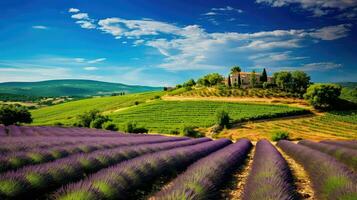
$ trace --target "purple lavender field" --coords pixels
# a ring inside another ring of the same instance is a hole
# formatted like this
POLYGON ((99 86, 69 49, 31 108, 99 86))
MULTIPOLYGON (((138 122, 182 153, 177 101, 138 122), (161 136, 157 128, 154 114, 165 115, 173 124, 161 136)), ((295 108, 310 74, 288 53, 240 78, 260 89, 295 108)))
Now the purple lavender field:
POLYGON ((45 199, 68 200, 127 199, 158 199, 163 200, 200 199, 245 199, 249 200, 262 199, 357 199, 356 172, 355 174, 356 141, 322 141, 318 143, 303 140, 297 144, 287 141, 281 141, 275 145, 266 140, 260 140, 255 146, 248 139, 241 139, 235 142, 225 139, 214 140, 207 138, 192 139, 188 137, 168 136, 148 134, 132 134, 84 128, 12 126, 0 126, 0 199, 45 199), (295 171, 297 167, 286 161, 287 157, 299 164, 306 173, 313 191, 308 195, 304 194, 295 171))

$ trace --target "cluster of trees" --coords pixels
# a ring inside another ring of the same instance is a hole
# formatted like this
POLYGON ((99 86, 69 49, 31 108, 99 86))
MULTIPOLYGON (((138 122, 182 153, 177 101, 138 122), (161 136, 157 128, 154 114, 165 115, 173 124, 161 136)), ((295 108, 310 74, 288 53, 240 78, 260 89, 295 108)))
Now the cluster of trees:
POLYGON ((332 84, 313 84, 308 88, 306 93, 304 97, 312 106, 318 109, 332 109, 339 101, 339 97, 341 93, 342 88, 340 85, 332 84))
POLYGON ((74 126, 91 128, 102 129, 116 131, 118 130, 117 126, 115 124, 111 123, 112 120, 108 117, 101 114, 99 110, 93 109, 95 110, 91 110, 77 116, 77 122, 76 122, 73 124, 74 126))
POLYGON ((26 107, 22 106, 18 104, 14 104, 6 105, 7 104, 0 106, 0 124, 9 125, 17 124, 22 123, 32 123, 32 119, 31 114, 26 107))
POLYGON ((283 71, 279 72, 275 72, 273 76, 274 82, 278 88, 287 92, 296 93, 300 94, 301 96, 304 94, 311 83, 310 80, 310 76, 306 73, 302 71, 296 71, 290 72, 286 71, 283 71))

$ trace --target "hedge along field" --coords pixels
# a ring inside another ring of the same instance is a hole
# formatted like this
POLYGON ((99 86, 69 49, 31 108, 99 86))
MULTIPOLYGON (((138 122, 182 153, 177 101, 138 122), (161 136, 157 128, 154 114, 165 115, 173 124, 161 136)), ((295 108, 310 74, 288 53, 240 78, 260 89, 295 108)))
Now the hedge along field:
POLYGON ((109 115, 121 130, 127 122, 135 122, 139 126, 145 127, 151 132, 169 133, 176 130, 180 130, 183 126, 209 127, 215 124, 215 117, 216 111, 222 109, 227 111, 234 122, 258 119, 287 116, 307 113, 308 111, 304 109, 280 105, 267 105, 259 104, 237 103, 226 102, 208 101, 155 101, 127 109, 109 115))
POLYGON ((89 110, 96 109, 100 110, 102 112, 109 112, 117 110, 122 108, 129 107, 135 105, 135 102, 142 103, 148 101, 164 94, 164 92, 147 92, 145 93, 133 94, 121 96, 105 97, 92 98, 76 101, 66 103, 48 107, 42 108, 32 111, 32 115, 34 120, 33 124, 38 125, 52 125, 57 122, 69 125, 73 123, 77 115, 89 110))

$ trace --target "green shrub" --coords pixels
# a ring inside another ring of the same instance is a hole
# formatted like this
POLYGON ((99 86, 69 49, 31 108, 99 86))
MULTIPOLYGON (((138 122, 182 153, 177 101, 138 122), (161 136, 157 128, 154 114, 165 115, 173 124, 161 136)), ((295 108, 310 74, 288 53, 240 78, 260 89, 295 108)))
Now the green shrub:
POLYGON ((100 115, 98 116, 92 121, 91 120, 90 127, 91 128, 101 129, 103 124, 106 122, 110 121, 110 119, 109 118, 105 116, 100 115))
POLYGON ((137 127, 135 122, 127 122, 125 125, 124 131, 128 133, 148 133, 148 129, 147 129, 143 127, 137 127))
POLYGON ((271 140, 275 141, 284 140, 288 140, 289 138, 289 133, 286 131, 280 130, 276 130, 278 131, 274 131, 271 137, 271 140))
POLYGON ((9 105, 2 105, 0 108, 0 124, 8 125, 20 123, 31 123, 32 121, 31 113, 30 113, 26 107, 16 104, 13 104, 9 105))
POLYGON ((223 128, 228 128, 230 124, 230 118, 228 112, 227 112, 223 110, 218 110, 216 113, 216 125, 217 125, 223 128))
POLYGON ((335 103, 339 100, 339 97, 341 93, 341 86, 334 84, 313 84, 308 88, 306 93, 303 97, 314 107, 320 109, 328 109, 332 108, 335 103))
POLYGON ((105 122, 102 126, 103 129, 108 130, 114 131, 118 131, 118 128, 114 123, 110 122, 105 122))
POLYGON ((203 137, 202 133, 198 132, 200 131, 195 130, 196 127, 190 126, 185 126, 182 128, 181 135, 182 136, 184 136, 196 138, 203 137))

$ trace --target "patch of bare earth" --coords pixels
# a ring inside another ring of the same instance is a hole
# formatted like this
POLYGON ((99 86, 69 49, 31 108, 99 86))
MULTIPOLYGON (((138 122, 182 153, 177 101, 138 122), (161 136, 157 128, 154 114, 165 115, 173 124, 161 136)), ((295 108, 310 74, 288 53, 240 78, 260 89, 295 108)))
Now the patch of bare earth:
POLYGON ((245 185, 252 166, 254 153, 255 153, 255 143, 254 146, 248 155, 247 159, 246 164, 236 171, 233 175, 232 181, 229 184, 226 188, 221 191, 222 197, 222 199, 228 200, 238 200, 242 198, 243 190, 245 185))
POLYGON ((294 180, 297 192, 303 198, 301 199, 310 200, 317 200, 317 199, 312 188, 312 184, 309 177, 307 173, 302 166, 289 156, 282 150, 278 147, 277 148, 278 150, 282 155, 287 162, 291 170, 294 180))

